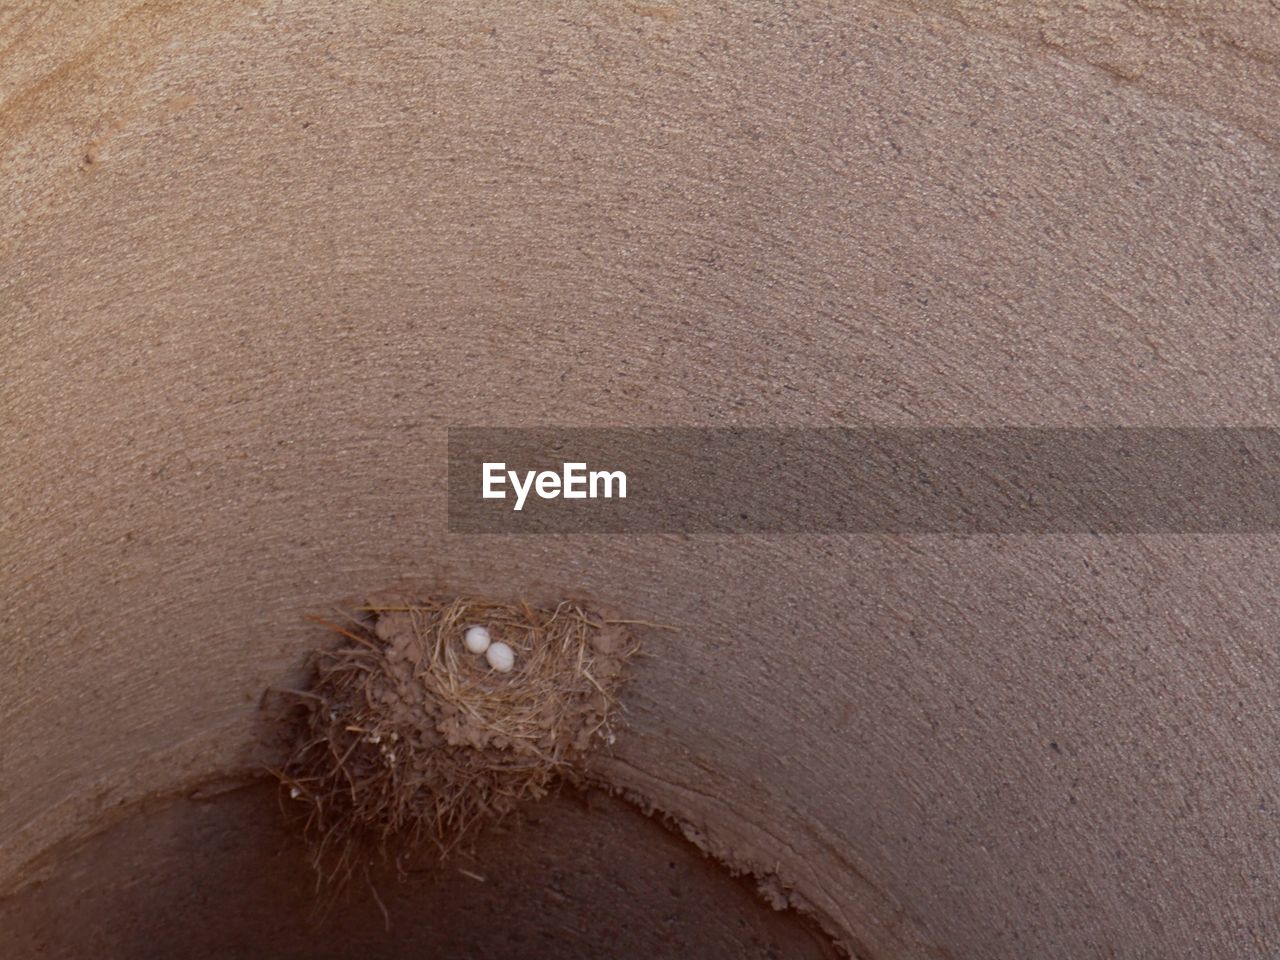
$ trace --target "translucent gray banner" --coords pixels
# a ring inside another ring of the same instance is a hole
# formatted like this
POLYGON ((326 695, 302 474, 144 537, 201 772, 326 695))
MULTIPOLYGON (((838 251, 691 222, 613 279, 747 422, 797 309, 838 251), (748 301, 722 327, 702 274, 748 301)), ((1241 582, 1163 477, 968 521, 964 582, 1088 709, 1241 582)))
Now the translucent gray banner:
POLYGON ((790 428, 454 428, 449 431, 449 530, 464 533, 893 533, 995 534, 1004 533, 1266 533, 1280 530, 1280 429, 1214 427, 1210 428, 790 428))

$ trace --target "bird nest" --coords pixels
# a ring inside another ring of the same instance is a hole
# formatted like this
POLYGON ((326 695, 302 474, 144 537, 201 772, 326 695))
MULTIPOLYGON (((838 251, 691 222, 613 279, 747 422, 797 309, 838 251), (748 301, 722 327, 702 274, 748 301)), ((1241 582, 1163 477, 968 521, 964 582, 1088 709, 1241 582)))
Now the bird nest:
POLYGON ((442 857, 480 825, 512 811, 524 801, 541 797, 558 778, 578 776, 592 747, 613 741, 612 723, 626 663, 638 650, 627 621, 610 620, 578 603, 565 601, 550 609, 466 598, 369 605, 358 609, 346 624, 317 620, 341 636, 339 647, 316 653, 310 689, 285 691, 299 706, 300 723, 290 758, 277 773, 290 802, 301 807, 313 865, 324 879, 341 883, 373 848, 384 857, 433 845, 442 857), (501 674, 464 646, 464 631, 479 624, 515 652, 514 669, 501 674))

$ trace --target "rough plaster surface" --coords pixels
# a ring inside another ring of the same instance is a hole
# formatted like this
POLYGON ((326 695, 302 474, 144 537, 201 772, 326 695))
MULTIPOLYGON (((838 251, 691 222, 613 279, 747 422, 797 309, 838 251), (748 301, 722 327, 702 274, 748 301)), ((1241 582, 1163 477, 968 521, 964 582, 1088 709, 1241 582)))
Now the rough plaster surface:
POLYGON ((0 878, 17 886, 47 846, 149 794, 246 763, 259 691, 291 672, 314 637, 300 614, 389 585, 541 596, 580 588, 637 617, 670 623, 629 695, 630 728, 601 772, 684 823, 695 841, 746 866, 872 957, 1268 956, 1280 948, 1274 884, 1280 862, 1277 553, 1274 538, 459 538, 444 532, 444 428, 450 424, 1276 424, 1280 256, 1273 21, 1265 8, 1137 4, 1075 7, 1064 43, 1048 43, 1011 4, 510 5, 424 8, 396 3, 102 4, 16 4, 0 12, 0 138, 7 189, 0 222, 0 619, 8 665, 0 677, 0 878), (1156 23, 1209 66, 1190 73, 1152 53, 1128 76, 1112 60, 1168 47, 1127 27, 1156 23))

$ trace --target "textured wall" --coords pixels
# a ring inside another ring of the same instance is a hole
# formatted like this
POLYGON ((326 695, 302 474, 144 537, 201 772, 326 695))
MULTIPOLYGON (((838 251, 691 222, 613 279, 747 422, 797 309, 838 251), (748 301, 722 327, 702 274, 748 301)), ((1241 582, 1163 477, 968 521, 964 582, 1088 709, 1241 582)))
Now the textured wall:
POLYGON ((1262 956, 1280 949, 1273 880, 1280 866, 1277 545, 1273 538, 598 537, 464 540, 444 532, 444 428, 450 424, 1276 424, 1279 275, 1276 69, 1263 30, 1256 49, 1144 5, 1107 7, 1161 23, 1222 69, 1125 76, 1079 46, 1041 43, 1006 7, 855 5, 421 5, 292 1, 266 4, 18 4, 0 12, 0 140, 7 191, 0 212, 0 623, 8 665, 0 674, 0 874, 11 885, 43 847, 135 799, 245 762, 259 691, 291 670, 313 637, 300 614, 401 580, 437 589, 546 594, 581 588, 635 616, 680 626, 653 636, 608 776, 692 824, 700 843, 748 867, 874 956, 1262 956))

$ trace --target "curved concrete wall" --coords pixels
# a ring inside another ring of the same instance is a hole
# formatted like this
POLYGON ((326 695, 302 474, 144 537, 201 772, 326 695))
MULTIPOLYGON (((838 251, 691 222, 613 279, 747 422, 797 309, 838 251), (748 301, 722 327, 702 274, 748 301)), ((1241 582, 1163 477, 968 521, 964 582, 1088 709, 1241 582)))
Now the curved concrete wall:
POLYGON ((247 767, 260 691, 295 669, 314 638, 300 615, 390 585, 509 595, 585 590, 636 617, 680 626, 647 639, 652 653, 629 693, 629 728, 602 775, 686 823, 690 835, 872 956, 1263 956, 1278 948, 1276 545, 1271 537, 609 537, 459 538, 444 531, 444 429, 451 424, 1273 424, 1278 411, 1275 320, 1280 313, 1274 23, 1250 6, 1159 10, 1119 2, 1089 13, 991 12, 983 4, 644 6, 292 2, 127 5, 103 1, 73 8, 21 2, 2 14, 0 133, 7 190, 0 236, 0 525, 0 607, 8 666, 0 676, 0 876, 10 890, 41 863, 42 852, 144 798, 247 767), (1161 63, 1172 36, 1197 70, 1161 63))
POLYGON ((565 795, 531 804, 440 865, 428 856, 370 870, 346 889, 318 891, 304 845, 278 814, 276 792, 267 783, 145 810, 63 856, 45 881, 0 901, 0 925, 8 957, 77 960, 84 958, 225 960, 229 957, 316 958, 464 958, 468 960, 573 960, 601 956, 615 958, 748 957, 769 960, 832 960, 838 953, 813 925, 763 905, 749 882, 734 879, 677 836, 620 801, 591 792, 584 803, 565 795))

